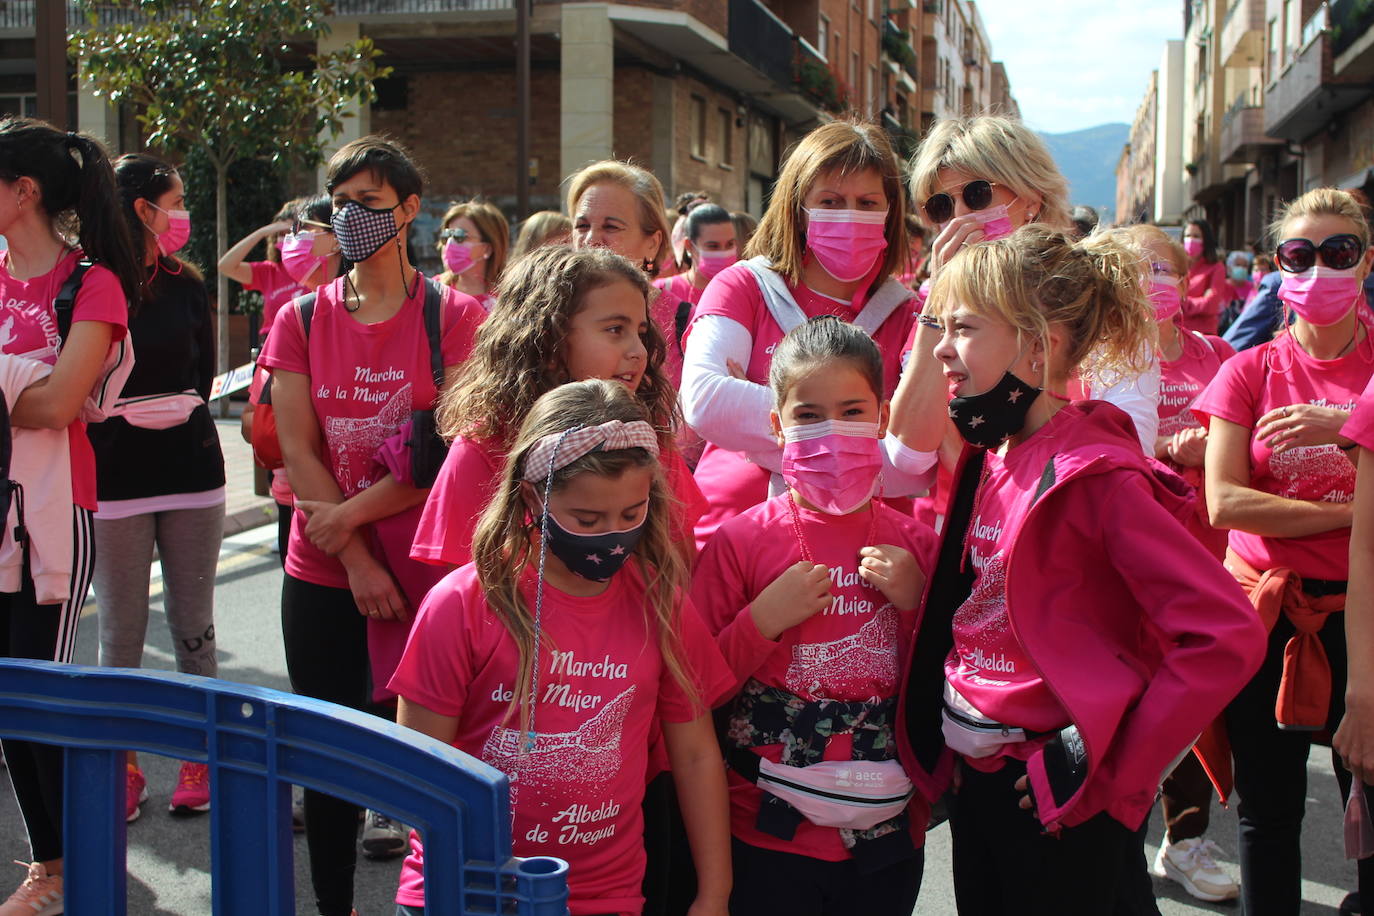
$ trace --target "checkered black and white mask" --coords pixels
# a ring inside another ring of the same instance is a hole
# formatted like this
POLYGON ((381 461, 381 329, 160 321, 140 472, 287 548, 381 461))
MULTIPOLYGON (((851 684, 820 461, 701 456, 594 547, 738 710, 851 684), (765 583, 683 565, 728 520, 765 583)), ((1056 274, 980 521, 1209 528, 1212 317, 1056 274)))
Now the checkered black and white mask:
POLYGON ((400 228, 396 220, 394 211, 397 207, 385 208, 369 208, 355 201, 349 201, 332 213, 331 224, 338 245, 345 259, 354 263, 365 261, 378 251, 382 245, 396 236, 400 228))

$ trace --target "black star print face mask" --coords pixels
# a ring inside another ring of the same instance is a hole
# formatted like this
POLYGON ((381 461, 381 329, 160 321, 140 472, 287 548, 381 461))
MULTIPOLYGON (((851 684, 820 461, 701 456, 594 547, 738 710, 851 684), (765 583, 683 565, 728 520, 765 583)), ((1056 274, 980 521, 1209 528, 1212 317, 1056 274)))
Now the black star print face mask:
POLYGON ((986 449, 997 447, 1009 437, 1024 428, 1029 408, 1043 389, 1025 383, 1008 369, 998 384, 986 392, 966 397, 956 397, 950 400, 948 412, 964 440, 972 446, 986 449))
POLYGON ((634 551, 642 536, 647 517, 633 528, 594 534, 580 534, 566 531, 550 511, 548 515, 547 546, 574 574, 589 580, 599 582, 607 581, 615 574, 634 551))

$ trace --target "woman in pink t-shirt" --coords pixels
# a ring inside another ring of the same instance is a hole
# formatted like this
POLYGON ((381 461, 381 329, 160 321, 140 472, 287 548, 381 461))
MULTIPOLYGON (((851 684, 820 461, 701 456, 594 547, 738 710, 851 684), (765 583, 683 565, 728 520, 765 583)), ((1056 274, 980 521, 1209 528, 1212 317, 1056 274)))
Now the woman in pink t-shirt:
POLYGON ((654 319, 668 342, 665 370, 675 389, 680 386, 682 367, 682 337, 705 288, 712 278, 738 260, 738 250, 733 222, 728 211, 712 203, 702 202, 693 207, 685 217, 684 258, 686 270, 671 277, 655 281, 654 286, 662 293, 657 298, 654 319))
POLYGON ((1351 533, 1350 571, 1345 616, 1348 650, 1346 712, 1333 741, 1333 749, 1340 755, 1342 763, 1354 776, 1366 785, 1374 784, 1374 378, 1373 377, 1341 432, 1351 443, 1348 451, 1358 467, 1351 533))
POLYGON ((1221 311, 1230 300, 1232 290, 1225 263, 1218 258, 1216 235, 1207 220, 1192 220, 1184 228, 1182 244, 1189 261, 1185 296, 1182 305, 1182 325, 1187 330, 1194 330, 1210 335, 1217 334, 1221 311))
POLYGON ((851 827, 803 813, 759 784, 754 774, 760 759, 791 768, 783 772, 801 780, 816 763, 862 761, 872 775, 890 780, 884 795, 905 795, 912 785, 895 758, 895 723, 900 670, 938 538, 933 530, 875 498, 887 410, 880 353, 872 340, 855 326, 825 315, 790 330, 774 353, 769 375, 777 400, 770 422, 782 449, 786 491, 724 523, 708 542, 694 577, 693 598, 732 668, 738 690, 729 707, 726 729, 735 874, 732 910, 739 913, 792 912, 910 916, 923 875, 921 850, 930 802, 922 795, 851 827), (841 707, 837 721, 822 726, 841 707))
MULTIPOLYGON (((0 344, 7 379, 33 379, 7 384, 3 393, 15 437, 31 430, 66 430, 48 467, 70 467, 70 503, 56 503, 39 516, 40 490, 52 484, 10 472, 29 494, 26 522, 34 545, 56 535, 62 551, 46 558, 37 549, 20 555, 7 527, 3 539, 6 557, 5 573, 23 586, 0 595, 0 656, 71 662, 80 612, 93 570, 92 514, 97 506, 95 462, 81 418, 84 406, 106 371, 107 351, 125 336, 130 303, 142 297, 143 272, 123 216, 110 162, 99 141, 26 118, 0 119, 0 231, 9 246, 0 256, 0 344), (69 330, 53 306, 59 292, 83 258, 91 260, 72 305, 69 330), (64 234, 73 223, 79 227, 76 239, 64 234)), ((28 834, 32 857, 27 878, 4 907, 27 912, 62 905, 63 750, 7 738, 3 743, 7 767, 28 834)))
MULTIPOLYGON (((1356 202, 1343 191, 1317 188, 1287 206, 1275 224, 1276 254, 1283 277, 1278 296, 1296 316, 1288 331, 1227 361, 1193 407, 1207 424, 1206 493, 1212 524, 1231 529, 1226 565, 1245 588, 1270 633, 1265 664, 1228 707, 1226 721, 1239 804, 1242 899, 1247 912, 1296 912, 1301 902, 1299 844, 1304 809, 1307 759, 1315 732, 1336 728, 1344 708, 1346 646, 1342 618, 1329 619, 1345 607, 1355 473, 1341 428, 1374 372, 1374 344, 1358 308, 1372 259, 1369 229, 1356 202)), ((1374 858, 1358 865, 1361 898, 1374 901, 1374 858)), ((1344 794, 1350 774, 1335 767, 1344 794)))
POLYGON ((496 288, 506 264, 510 240, 510 227, 504 215, 495 205, 480 199, 452 205, 444 214, 437 244, 445 269, 436 280, 475 298, 489 312, 494 304, 496 288))
MULTIPOLYGON (((429 567, 410 562, 406 554, 427 490, 411 481, 409 454, 395 448, 414 412, 429 409, 438 394, 431 364, 436 343, 446 379, 468 355, 483 312, 474 300, 450 288, 441 288, 437 341, 431 342, 425 317, 428 282, 406 259, 405 239, 420 208, 421 176, 403 149, 379 137, 366 137, 345 145, 329 162, 326 184, 334 203, 332 226, 343 256, 355 266, 348 274, 316 290, 309 326, 299 300, 277 315, 261 363, 271 370, 279 440, 296 502, 282 592, 282 623, 288 672, 295 692, 364 710, 389 671, 375 669, 368 645, 399 631, 399 642, 418 603, 437 577, 429 567), (378 455, 398 451, 406 455, 401 462, 379 464, 378 455)), ((308 789, 305 795, 305 820, 316 899, 322 916, 348 916, 351 910, 358 806, 308 789)))
MULTIPOLYGON (((725 780, 709 712, 710 702, 730 687, 730 675, 685 593, 687 572, 671 530, 670 494, 657 458, 660 436, 642 402, 624 386, 600 379, 564 384, 539 398, 515 435, 494 493, 477 527, 473 563, 449 574, 430 592, 390 686, 401 696, 399 722, 474 755, 510 776, 515 855, 554 855, 569 861, 569 908, 572 914, 639 914, 645 861, 641 810, 650 745, 656 722, 661 725, 679 792, 693 802, 683 812, 698 877, 691 914, 724 916, 731 883, 725 780)), ((404 913, 419 913, 424 904, 422 843, 412 834, 412 853, 403 867, 397 901, 404 913)))
MULTIPOLYGON (((907 246, 900 167, 885 133, 871 124, 837 120, 813 130, 791 151, 783 167, 768 209, 745 253, 751 259, 726 268, 711 281, 700 301, 686 339, 681 399, 686 422, 708 442, 695 474, 711 507, 695 531, 699 546, 724 522, 767 498, 772 485, 780 488, 781 451, 768 425, 775 398, 766 385, 772 353, 787 331, 813 316, 832 315, 857 324, 873 337, 884 357, 884 397, 896 387, 902 349, 914 320, 914 295, 890 275, 907 261, 907 246)), ((888 466, 882 477, 885 496, 906 497, 926 490, 930 460, 916 455, 908 466, 888 466)))

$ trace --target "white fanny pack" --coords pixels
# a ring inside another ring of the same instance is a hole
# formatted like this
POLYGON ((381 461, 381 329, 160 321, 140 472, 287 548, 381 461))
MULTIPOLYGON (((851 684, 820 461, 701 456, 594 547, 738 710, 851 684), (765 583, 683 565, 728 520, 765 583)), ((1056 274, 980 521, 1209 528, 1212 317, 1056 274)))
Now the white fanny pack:
POLYGON ((122 417, 131 425, 147 429, 162 430, 185 423, 196 408, 206 403, 194 389, 181 392, 142 396, 117 400, 109 411, 109 415, 122 417))
POLYGON ((942 714, 942 731, 946 745, 955 752, 974 759, 991 756, 1007 745, 1019 743, 1047 734, 1009 726, 988 718, 963 696, 946 679, 944 691, 944 708, 942 714))
POLYGON ((902 813, 914 794, 914 787, 897 760, 867 761, 862 760, 824 761, 805 767, 796 767, 767 760, 748 750, 738 749, 729 754, 731 767, 763 790, 789 803, 810 822, 818 826, 862 830, 867 830, 902 813))

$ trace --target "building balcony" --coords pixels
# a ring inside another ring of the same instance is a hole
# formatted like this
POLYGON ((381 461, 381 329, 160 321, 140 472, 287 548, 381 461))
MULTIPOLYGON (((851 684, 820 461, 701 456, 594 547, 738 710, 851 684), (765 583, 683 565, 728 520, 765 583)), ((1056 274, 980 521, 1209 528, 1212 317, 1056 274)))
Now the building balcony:
POLYGON ((1187 190, 1189 196, 1196 204, 1205 205, 1220 196, 1225 187, 1225 183, 1220 166, 1209 156, 1203 156, 1184 166, 1188 175, 1187 190))
POLYGON ((1261 152, 1267 148, 1283 145, 1283 141, 1268 137, 1264 131, 1265 108, 1256 103, 1251 93, 1246 92, 1241 94, 1223 117, 1219 139, 1219 154, 1223 162, 1229 164, 1251 163, 1258 160, 1261 152))
POLYGON ((1325 127, 1330 120, 1369 96, 1368 87, 1333 78, 1332 41, 1326 18, 1326 8, 1322 7, 1305 25, 1299 50, 1286 64, 1275 82, 1269 86, 1264 99, 1265 122, 1264 131, 1269 137, 1288 141, 1303 141, 1325 127))
POLYGON ((901 29, 890 19, 885 19, 881 39, 882 53, 913 78, 919 75, 918 61, 917 56, 906 37, 906 33, 901 29))
POLYGON ((1374 80, 1374 5, 1364 0, 1336 0, 1331 4, 1330 15, 1332 52, 1334 59, 1333 69, 1334 75, 1342 79, 1366 81, 1374 80))
POLYGON ((1232 0, 1225 16, 1221 30, 1219 47, 1222 65, 1226 68, 1241 68, 1259 66, 1263 55, 1263 37, 1265 6, 1264 0, 1232 0))

